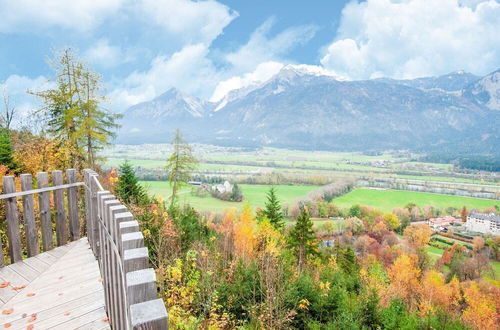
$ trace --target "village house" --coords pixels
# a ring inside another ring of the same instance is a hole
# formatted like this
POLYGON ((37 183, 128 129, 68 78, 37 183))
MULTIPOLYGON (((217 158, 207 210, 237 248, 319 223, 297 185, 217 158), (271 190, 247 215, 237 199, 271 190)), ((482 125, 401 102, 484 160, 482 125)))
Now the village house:
POLYGON ((217 191, 219 194, 230 193, 232 192, 232 185, 227 181, 226 180, 223 184, 219 184, 212 186, 212 190, 217 191))
POLYGON ((488 214, 480 213, 476 211, 471 211, 468 216, 466 224, 465 225, 468 231, 472 232, 476 232, 486 234, 500 235, 500 216, 496 215, 493 213, 488 214))
POLYGON ((433 229, 437 230, 446 228, 451 225, 453 224, 460 225, 462 224, 462 222, 452 216, 445 216, 443 217, 431 218, 427 220, 427 224, 433 229))

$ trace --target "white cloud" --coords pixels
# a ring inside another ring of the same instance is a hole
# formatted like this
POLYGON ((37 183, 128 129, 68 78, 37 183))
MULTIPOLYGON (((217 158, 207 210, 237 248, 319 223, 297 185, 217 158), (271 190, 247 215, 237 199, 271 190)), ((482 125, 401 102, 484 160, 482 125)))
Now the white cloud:
POLYGON ((134 72, 126 78, 121 86, 114 90, 111 94, 111 100, 118 102, 121 108, 154 98, 172 87, 178 88, 184 92, 193 95, 197 95, 208 96, 219 79, 219 74, 211 62, 207 57, 208 49, 203 43, 193 45, 189 45, 169 57, 163 56, 158 56, 151 62, 151 66, 149 70, 140 72, 134 72))
POLYGON ((0 31, 5 33, 23 31, 37 31, 37 29, 55 26, 70 29, 81 31, 87 31, 93 28, 107 16, 113 13, 120 8, 124 0, 101 0, 97 1, 79 0, 46 0, 42 1, 36 0, 0 0, 0 31))
POLYGON ((187 43, 193 44, 202 42, 208 44, 222 33, 223 29, 235 18, 238 16, 237 12, 231 10, 226 6, 216 1, 211 0, 201 1, 177 0, 143 0, 139 7, 146 13, 148 17, 152 17, 155 23, 163 27, 169 32, 178 35, 187 43))
POLYGON ((383 76, 399 78, 410 78, 447 73, 460 68, 477 74, 484 74, 498 67, 500 56, 500 39, 497 34, 500 29, 500 4, 494 0, 485 1, 471 0, 368 0, 364 2, 351 2, 344 8, 336 39, 328 48, 321 61, 326 68, 353 79, 365 79, 383 76))
POLYGON ((247 72, 252 71, 256 68, 258 64, 270 61, 280 61, 284 55, 285 55, 296 46, 307 43, 316 34, 317 27, 310 25, 290 27, 279 33, 273 37, 267 37, 274 23, 274 19, 269 19, 253 32, 248 42, 237 50, 236 52, 230 53, 225 56, 225 60, 242 72, 247 72))
POLYGON ((258 65, 254 71, 246 73, 241 76, 235 76, 228 79, 222 81, 218 83, 210 99, 213 103, 219 101, 232 90, 243 88, 254 85, 259 84, 269 79, 280 71, 284 64, 278 62, 274 62, 265 62, 258 65))
POLYGON ((107 39, 99 39, 89 48, 82 55, 83 59, 89 62, 102 68, 112 68, 117 66, 121 64, 129 62, 135 59, 136 55, 133 50, 124 50, 118 46, 111 45, 107 39))
POLYGON ((0 83, 0 97, 3 98, 3 93, 6 92, 9 98, 10 106, 15 108, 16 112, 16 116, 15 120, 21 120, 32 112, 41 108, 41 101, 32 95, 27 93, 28 90, 35 91, 43 90, 52 86, 52 85, 45 77, 41 76, 35 78, 31 78, 14 74, 10 76, 4 81, 0 83))

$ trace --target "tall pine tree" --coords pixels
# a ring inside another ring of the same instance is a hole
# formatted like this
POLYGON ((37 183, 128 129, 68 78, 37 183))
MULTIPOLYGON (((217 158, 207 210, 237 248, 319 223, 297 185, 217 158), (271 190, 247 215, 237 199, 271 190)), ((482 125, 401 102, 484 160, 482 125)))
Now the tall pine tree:
POLYGON ((315 234, 313 230, 313 224, 307 211, 304 207, 297 219, 294 227, 290 233, 289 240, 289 245, 294 251, 297 257, 298 261, 299 268, 302 269, 308 257, 316 254, 318 250, 318 242, 315 234))
POLYGON ((280 202, 277 197, 275 192, 275 188, 271 187, 267 195, 267 201, 265 205, 266 206, 263 213, 274 227, 277 229, 282 229, 284 226, 284 216, 281 207, 280 202))
POLYGON ((115 191, 118 197, 124 201, 124 203, 129 204, 133 203, 136 204, 140 204, 146 199, 146 194, 143 188, 140 184, 136 176, 131 164, 127 161, 126 161, 120 165, 119 170, 120 174, 116 186, 115 191))

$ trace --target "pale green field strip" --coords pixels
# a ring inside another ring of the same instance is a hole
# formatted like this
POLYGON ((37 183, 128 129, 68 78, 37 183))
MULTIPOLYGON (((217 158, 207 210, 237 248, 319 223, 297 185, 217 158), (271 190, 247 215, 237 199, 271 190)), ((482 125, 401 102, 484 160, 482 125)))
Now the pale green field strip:
MULTIPOLYGON (((229 208, 241 209, 245 203, 249 203, 250 207, 264 207, 267 200, 266 195, 271 186, 269 185, 251 185, 241 184, 240 187, 244 196, 244 202, 228 202, 217 199, 209 195, 201 197, 191 194, 192 186, 184 187, 179 194, 179 201, 183 204, 188 204, 198 210, 205 211, 221 212, 229 208)), ((319 186, 307 185, 280 185, 275 187, 277 196, 282 204, 292 204, 298 199, 304 197, 310 192, 319 188, 319 186)), ((170 185, 164 181, 140 181, 148 190, 150 194, 167 198, 171 195, 170 185)))
POLYGON ((460 208, 465 206, 469 209, 477 208, 478 209, 483 209, 497 205, 500 206, 500 201, 496 200, 481 199, 475 198, 427 193, 406 191, 391 190, 356 189, 349 193, 334 199, 333 203, 342 208, 348 208, 354 205, 364 205, 374 207, 386 212, 390 212, 394 207, 403 207, 409 203, 413 203, 420 207, 428 205, 444 209, 448 207, 460 208))

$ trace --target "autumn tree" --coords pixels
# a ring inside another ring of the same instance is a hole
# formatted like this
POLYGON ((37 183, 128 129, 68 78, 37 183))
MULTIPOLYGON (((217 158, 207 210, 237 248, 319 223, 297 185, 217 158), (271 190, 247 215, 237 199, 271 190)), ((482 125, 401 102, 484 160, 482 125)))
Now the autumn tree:
POLYGON ((306 209, 304 208, 299 216, 296 220, 296 224, 289 234, 289 245, 295 253, 297 257, 298 261, 299 268, 302 269, 308 256, 314 255, 317 253, 318 245, 317 239, 315 234, 313 230, 313 224, 308 213, 306 209))
POLYGON ((466 206, 462 206, 464 207, 461 210, 461 218, 462 222, 466 222, 467 220, 468 212, 466 208, 466 206))
POLYGON ((242 210, 238 221, 234 225, 234 239, 235 251, 238 256, 247 261, 253 256, 257 240, 256 239, 256 224, 254 219, 249 205, 245 204, 242 210))
POLYGON ((102 108, 104 98, 100 84, 100 76, 87 67, 79 60, 71 49, 65 49, 60 53, 56 54, 54 59, 49 62, 56 73, 54 81, 56 87, 42 91, 30 91, 30 93, 39 97, 44 101, 45 107, 41 110, 47 119, 49 133, 56 141, 65 154, 69 167, 81 168, 85 165, 91 167, 95 166, 96 153, 105 146, 114 135, 113 130, 119 126, 115 122, 120 116, 102 108))
POLYGON ((177 197, 178 190, 189 181, 192 172, 196 167, 198 163, 197 159, 192 155, 192 148, 183 138, 180 130, 178 128, 174 138, 172 141, 173 152, 167 160, 166 168, 168 171, 169 182, 172 188, 171 201, 171 206, 173 206, 177 197))
POLYGON ((407 227, 404 231, 404 236, 408 241, 411 244, 415 246, 422 246, 427 245, 430 240, 431 235, 431 231, 429 226, 425 224, 418 224, 416 225, 411 225, 407 227))
POLYGON ((385 222, 389 229, 394 230, 398 229, 399 228, 401 224, 399 218, 395 215, 391 213, 385 213, 382 217, 384 222, 385 222))
POLYGON ((397 258, 392 266, 388 270, 388 275, 391 283, 386 294, 389 301, 398 298, 402 300, 414 311, 417 307, 421 286, 419 279, 421 274, 419 269, 416 266, 416 256, 407 254, 403 254, 397 258))
POLYGON ((496 297, 494 293, 490 295, 482 293, 477 283, 471 282, 469 285, 464 287, 464 296, 467 306, 462 315, 463 321, 468 325, 474 328, 484 330, 494 330, 498 329, 497 316, 498 290, 496 290, 496 297))
POLYGON ((267 195, 267 201, 265 205, 266 206, 263 213, 274 227, 277 229, 282 229, 284 226, 284 218, 283 213, 281 209, 280 202, 277 197, 275 192, 275 188, 271 187, 267 195))

